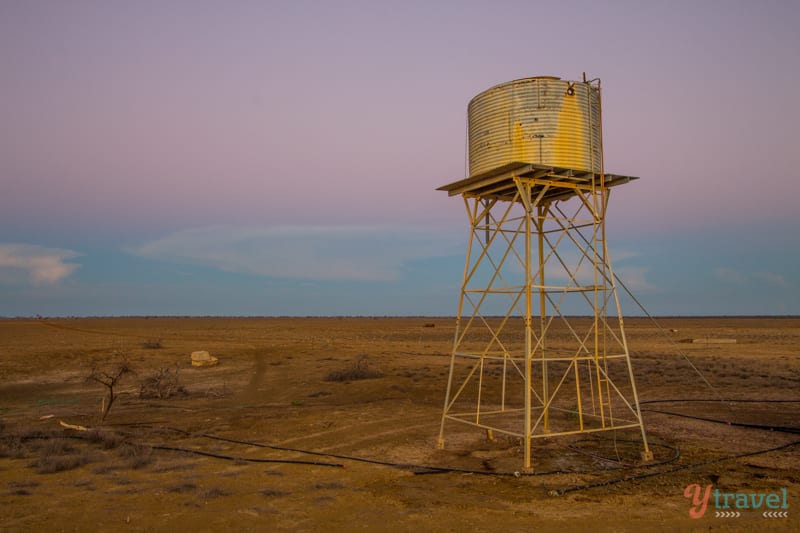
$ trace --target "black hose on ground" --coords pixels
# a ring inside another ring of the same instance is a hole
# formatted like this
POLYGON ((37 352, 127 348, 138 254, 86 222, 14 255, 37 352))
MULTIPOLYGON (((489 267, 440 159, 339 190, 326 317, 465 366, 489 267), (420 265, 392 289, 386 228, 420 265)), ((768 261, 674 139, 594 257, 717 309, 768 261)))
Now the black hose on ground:
MULTIPOLYGON (((674 452, 672 456, 660 461, 639 465, 627 464, 589 452, 583 451, 575 445, 583 440, 572 442, 569 447, 575 451, 590 455, 595 458, 617 464, 617 468, 601 468, 585 470, 557 470, 537 472, 501 472, 489 470, 478 470, 385 461, 356 456, 265 444, 256 442, 230 438, 204 433, 196 433, 168 426, 154 426, 150 424, 129 424, 138 426, 171 431, 189 436, 200 437, 229 443, 338 459, 347 460, 409 470, 418 475, 444 473, 457 473, 477 475, 522 477, 567 474, 583 474, 631 469, 651 468, 671 463, 680 458, 680 449, 666 444, 651 444, 674 452)), ((556 495, 660 475, 732 459, 771 452, 798 445, 800 441, 795 441, 782 446, 713 459, 706 461, 679 466, 665 470, 630 475, 619 478, 565 488, 551 491, 551 495, 556 495)), ((153 449, 186 453, 227 460, 260 463, 276 463, 339 467, 345 464, 316 461, 246 458, 219 454, 186 448, 162 445, 148 445, 153 449)), ((791 433, 800 433, 800 428, 795 427, 740 423, 653 409, 643 409, 642 412, 651 412, 744 428, 791 433)), ((640 405, 659 403, 684 403, 697 402, 720 403, 724 402, 773 403, 800 403, 800 400, 739 400, 697 399, 659 399, 640 402, 640 405)), ((50 438, 45 435, 39 435, 34 438, 50 438)), ((75 435, 70 438, 87 438, 80 435, 75 435)), ((627 440, 619 440, 615 442, 634 442, 627 440)))
MULTIPOLYGON (((158 429, 168 430, 190 436, 206 438, 230 443, 270 449, 353 461, 409 470, 418 475, 448 473, 457 473, 477 475, 522 477, 527 476, 538 476, 564 474, 582 474, 636 468, 649 468, 673 462, 680 457, 680 449, 664 444, 655 444, 654 446, 664 448, 673 452, 672 456, 658 462, 639 465, 623 465, 616 468, 601 468, 585 470, 556 470, 536 472, 510 472, 487 470, 479 470, 393 462, 348 455, 271 445, 250 441, 235 439, 204 433, 196 433, 167 426, 158 426, 158 429)), ((614 460, 595 455, 596 458, 612 462, 614 460)), ((621 440, 617 442, 635 442, 621 440)))
MULTIPOLYGON (((550 491, 551 495, 556 496, 587 489, 611 485, 623 482, 672 473, 719 462, 777 451, 790 448, 800 444, 800 439, 789 443, 771 448, 711 459, 706 461, 693 463, 655 472, 649 472, 581 485, 574 486, 550 491)), ((794 427, 742 423, 683 414, 666 411, 642 409, 641 412, 653 412, 673 416, 677 416, 707 422, 767 431, 773 431, 791 433, 795 434, 800 433, 800 428, 794 427)), ((708 399, 660 399, 640 402, 640 405, 658 403, 696 403, 701 402, 716 403, 800 403, 800 400, 752 400, 748 399, 740 400, 708 399)))
POLYGON ((186 448, 161 445, 151 445, 150 448, 158 450, 174 451, 179 452, 193 454, 208 457, 235 461, 240 462, 267 463, 275 463, 305 465, 320 466, 337 467, 344 468, 345 464, 314 461, 279 459, 246 458, 242 457, 219 454, 186 448))
POLYGON ((623 482, 647 478, 671 473, 734 459, 758 455, 790 448, 800 444, 800 440, 771 448, 711 459, 706 461, 677 466, 669 469, 656 472, 649 472, 627 476, 619 478, 559 489, 552 490, 549 494, 553 496, 558 496, 573 492, 594 488, 612 485, 623 482))

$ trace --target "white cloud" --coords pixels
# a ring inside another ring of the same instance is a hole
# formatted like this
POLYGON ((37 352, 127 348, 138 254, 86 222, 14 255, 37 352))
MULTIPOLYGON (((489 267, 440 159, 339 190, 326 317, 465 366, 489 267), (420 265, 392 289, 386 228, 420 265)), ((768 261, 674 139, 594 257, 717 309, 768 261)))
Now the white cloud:
POLYGON ((80 265, 73 263, 66 263, 65 261, 82 255, 73 251, 55 248, 49 248, 36 245, 7 243, 0 245, 0 281, 7 283, 18 283, 26 281, 35 286, 53 284, 71 275, 80 265))
POLYGON ((614 273, 621 281, 619 289, 620 292, 625 292, 625 287, 633 292, 650 292, 654 291, 658 288, 649 282, 646 277, 649 268, 643 267, 621 267, 614 269, 614 273), (620 286, 624 283, 624 287, 620 286))
POLYGON ((453 237, 426 231, 422 228, 411 228, 380 226, 289 226, 255 227, 211 226, 178 231, 138 246, 125 248, 130 253, 152 259, 206 266, 224 271, 296 279, 382 281, 397 279, 402 267, 411 261, 462 253, 463 244, 453 237))

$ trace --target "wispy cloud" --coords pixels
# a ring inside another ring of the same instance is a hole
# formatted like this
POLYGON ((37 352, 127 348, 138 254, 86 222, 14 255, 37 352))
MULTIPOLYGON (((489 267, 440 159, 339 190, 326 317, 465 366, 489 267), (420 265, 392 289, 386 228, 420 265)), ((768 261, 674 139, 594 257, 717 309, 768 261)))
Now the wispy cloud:
POLYGON ((753 272, 753 277, 766 283, 772 285, 780 287, 789 287, 790 283, 786 280, 784 276, 779 274, 768 272, 753 272))
POLYGON ((730 268, 724 267, 715 268, 713 272, 715 277, 721 281, 728 283, 737 284, 741 284, 745 282, 745 276, 738 271, 730 268))
POLYGON ((412 261, 460 253, 463 244, 452 237, 426 231, 422 228, 412 228, 381 226, 289 226, 255 227, 211 226, 178 231, 138 246, 127 247, 126 251, 139 256, 158 260, 211 267, 224 271, 294 279, 384 281, 397 279, 404 265, 412 261))
MULTIPOLYGON (((582 285, 593 285, 595 281, 595 272, 599 277, 598 282, 602 282, 602 268, 595 270, 592 257, 583 251, 573 248, 561 246, 567 250, 559 250, 558 257, 546 249, 545 277, 549 283, 573 286, 582 285)), ((651 270, 649 266, 615 266, 630 259, 638 258, 642 255, 636 251, 621 250, 610 253, 616 284, 623 292, 627 286, 630 291, 645 292, 657 291, 659 289, 647 279, 647 275, 651 270)), ((510 284, 523 282, 519 278, 524 279, 524 270, 521 259, 517 260, 512 254, 506 261, 505 268, 517 276, 510 284)), ((534 263, 533 268, 534 276, 539 277, 538 266, 534 263)))
MULTIPOLYGON (((594 283, 595 270, 591 257, 587 257, 581 252, 573 250, 558 253, 566 266, 562 265, 555 257, 551 257, 547 263, 550 270, 547 274, 550 279, 577 284, 590 285, 594 283)), ((650 267, 639 266, 616 266, 632 258, 638 258, 641 254, 634 251, 620 250, 609 253, 615 275, 618 279, 616 284, 622 283, 632 291, 652 291, 657 288, 646 279, 650 267)))
POLYGON ((618 285, 624 285, 619 288, 623 291, 627 289, 634 292, 651 292, 655 291, 659 288, 647 280, 647 274, 650 268, 644 267, 635 267, 629 266, 616 268, 614 270, 615 275, 619 277, 618 285))
POLYGON ((66 261, 82 255, 74 251, 28 244, 5 243, 0 245, 0 282, 9 283, 27 282, 35 286, 54 284, 72 274, 81 265, 74 263, 67 263, 66 261))
POLYGON ((729 268, 721 267, 714 269, 715 276, 721 281, 734 284, 741 284, 758 282, 777 287, 787 288, 792 285, 783 275, 771 272, 761 271, 749 273, 744 273, 729 268))

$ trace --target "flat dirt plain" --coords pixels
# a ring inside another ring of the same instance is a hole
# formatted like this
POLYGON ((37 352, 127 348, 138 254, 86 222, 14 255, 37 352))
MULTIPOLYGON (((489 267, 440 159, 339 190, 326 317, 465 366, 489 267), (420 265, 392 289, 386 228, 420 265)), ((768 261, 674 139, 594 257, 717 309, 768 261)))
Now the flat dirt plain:
POLYGON ((277 530, 304 531, 553 531, 788 531, 800 528, 800 443, 800 382, 800 318, 659 318, 666 333, 644 318, 626 319, 626 330, 646 425, 657 465, 639 467, 637 434, 619 434, 614 447, 609 432, 583 438, 565 437, 538 439, 534 446, 534 475, 513 475, 522 465, 522 450, 517 439, 488 436, 465 425, 447 425, 445 450, 436 447, 455 323, 453 318, 82 318, 76 319, 0 319, 0 531, 248 531, 277 530), (693 519, 683 489, 693 483, 728 493, 763 495, 787 491, 787 517, 764 517, 763 510, 742 510, 739 517, 717 517, 713 494, 703 518, 693 519), (99 416, 108 388, 86 377, 116 372, 124 359, 135 373, 124 374, 113 390, 118 396, 103 421, 99 416), (191 367, 190 352, 205 349, 220 360, 216 367, 191 367), (383 376, 359 380, 346 379, 358 362, 383 376), (684 338, 734 338, 735 344, 675 344, 684 338), (655 411, 664 411, 723 421, 719 423, 655 411), (688 361, 706 377, 707 385, 688 361), (328 380, 339 371, 341 381, 328 380), (772 430, 736 424, 769 426, 772 430))

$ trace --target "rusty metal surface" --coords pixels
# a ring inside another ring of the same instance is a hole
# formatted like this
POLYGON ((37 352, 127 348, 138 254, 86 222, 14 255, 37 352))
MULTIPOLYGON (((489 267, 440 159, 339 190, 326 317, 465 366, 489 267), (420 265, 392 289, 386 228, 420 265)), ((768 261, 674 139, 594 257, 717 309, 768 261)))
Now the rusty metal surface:
POLYGON ((513 162, 531 163, 600 173, 602 166, 600 91, 598 87, 584 82, 563 80, 552 77, 535 77, 510 81, 491 88, 474 97, 468 107, 469 163, 470 176, 484 173, 513 162))

